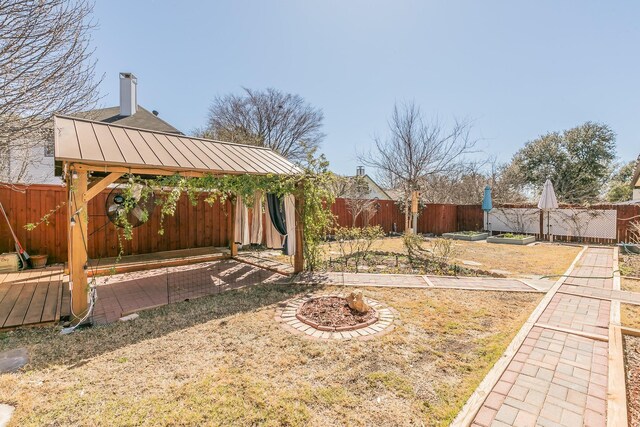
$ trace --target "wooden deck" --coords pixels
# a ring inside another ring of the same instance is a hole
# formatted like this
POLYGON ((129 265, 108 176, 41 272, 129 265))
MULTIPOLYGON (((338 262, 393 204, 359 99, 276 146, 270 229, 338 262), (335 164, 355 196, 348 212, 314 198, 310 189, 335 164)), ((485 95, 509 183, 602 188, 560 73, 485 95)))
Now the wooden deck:
POLYGON ((64 279, 62 266, 52 266, 44 269, 30 270, 13 273, 0 273, 0 329, 10 329, 20 326, 50 324, 56 323, 62 318, 69 317, 69 301, 70 297, 67 283, 64 279))

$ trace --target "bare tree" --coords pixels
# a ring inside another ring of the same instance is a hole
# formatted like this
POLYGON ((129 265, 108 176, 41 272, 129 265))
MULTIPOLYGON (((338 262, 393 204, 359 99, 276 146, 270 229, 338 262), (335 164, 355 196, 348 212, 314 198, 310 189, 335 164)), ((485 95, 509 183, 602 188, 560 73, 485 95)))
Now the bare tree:
POLYGON ((331 190, 335 198, 344 198, 348 192, 351 184, 350 177, 333 174, 333 179, 331 182, 331 190))
POLYGON ((311 106, 299 95, 289 94, 270 88, 264 91, 260 91, 244 88, 244 95, 231 94, 216 98, 210 108, 207 126, 202 133, 206 136, 221 140, 268 147, 295 161, 305 160, 307 151, 317 149, 325 136, 321 130, 324 116, 321 110, 311 106))
POLYGON ((94 25, 90 20, 94 4, 88 0, 0 0, 0 181, 6 184, 25 181, 30 164, 40 159, 52 138, 52 126, 50 120, 53 113, 70 113, 92 108, 98 100, 97 86, 101 80, 95 81, 95 61, 91 60, 90 36, 94 25))
POLYGON ((490 181, 488 174, 482 170, 485 162, 474 162, 466 164, 460 164, 455 168, 446 174, 436 174, 427 176, 421 186, 424 190, 421 194, 424 203, 436 203, 471 204, 477 204, 481 203, 484 192, 484 188, 490 181))
POLYGON ((425 189, 422 193, 423 203, 481 204, 484 194, 484 189, 488 184, 492 190, 492 198, 494 202, 499 204, 510 203, 520 203, 526 200, 523 194, 521 185, 509 172, 505 166, 498 164, 493 157, 482 161, 472 161, 459 164, 446 174, 429 175, 421 187, 425 189))
POLYGON ((352 218, 352 227, 356 227, 357 218, 363 214, 365 225, 366 226, 375 214, 377 200, 371 198, 371 190, 364 176, 359 175, 350 177, 341 177, 340 180, 344 182, 344 188, 343 193, 340 197, 344 197, 346 208, 352 218))
POLYGON ((370 152, 359 155, 359 160, 366 165, 377 169, 381 179, 387 187, 400 190, 403 195, 407 225, 411 191, 422 190, 428 177, 445 174, 455 170, 463 160, 464 155, 471 152, 474 148, 476 141, 470 138, 470 123, 457 120, 449 130, 445 126, 437 121, 430 123, 425 122, 418 106, 413 103, 395 105, 389 124, 389 136, 383 139, 375 138, 375 148, 370 152))

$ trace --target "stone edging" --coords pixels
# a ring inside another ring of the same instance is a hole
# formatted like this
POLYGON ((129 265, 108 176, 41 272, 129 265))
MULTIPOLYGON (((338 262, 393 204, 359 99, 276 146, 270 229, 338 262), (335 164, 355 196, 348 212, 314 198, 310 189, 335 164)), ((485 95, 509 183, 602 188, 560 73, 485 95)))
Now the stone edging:
POLYGON ((339 297, 345 297, 341 294, 329 294, 313 295, 309 294, 299 298, 293 299, 282 305, 277 308, 274 318, 284 329, 296 335, 302 336, 304 338, 314 340, 348 340, 352 339, 367 340, 386 334, 392 331, 398 322, 398 312, 390 307, 384 305, 377 301, 367 298, 365 300, 377 313, 377 321, 367 326, 352 330, 343 330, 331 332, 318 329, 306 323, 301 322, 296 316, 298 308, 304 303, 312 298, 336 296, 339 297))

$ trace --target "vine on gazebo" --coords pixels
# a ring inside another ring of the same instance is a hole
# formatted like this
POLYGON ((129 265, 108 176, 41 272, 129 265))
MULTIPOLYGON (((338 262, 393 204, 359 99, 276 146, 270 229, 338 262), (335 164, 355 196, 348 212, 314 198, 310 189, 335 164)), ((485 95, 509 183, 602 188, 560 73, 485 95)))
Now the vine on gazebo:
MULTIPOLYGON (((128 175, 122 190, 125 198, 124 207, 119 213, 117 221, 122 230, 122 235, 125 240, 131 240, 133 236, 133 227, 128 220, 128 213, 134 208, 144 206, 147 199, 154 194, 156 207, 160 209, 160 235, 164 234, 163 221, 167 215, 174 216, 179 199, 183 193, 187 194, 192 204, 197 205, 200 195, 205 194, 205 201, 210 204, 220 201, 224 207, 225 201, 238 195, 245 200, 251 199, 257 191, 279 195, 292 194, 297 197, 302 196, 304 200, 301 215, 304 233, 304 245, 305 268, 313 271, 321 261, 321 243, 336 220, 330 209, 335 197, 331 189, 334 176, 328 169, 328 162, 323 154, 316 158, 310 153, 300 173, 285 176, 277 175, 207 175, 196 177, 190 177, 178 175, 162 176, 146 179, 136 175, 128 175)), ((149 220, 149 213, 142 207, 142 222, 149 220)), ((123 245, 119 238, 119 259, 123 252, 123 245)))

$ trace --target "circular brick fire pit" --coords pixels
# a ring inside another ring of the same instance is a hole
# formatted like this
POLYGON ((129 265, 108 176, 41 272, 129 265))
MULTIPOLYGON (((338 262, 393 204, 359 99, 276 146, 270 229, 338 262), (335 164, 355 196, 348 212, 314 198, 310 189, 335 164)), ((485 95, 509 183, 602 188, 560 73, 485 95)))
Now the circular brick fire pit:
POLYGON ((350 309, 344 296, 335 294, 317 296, 309 295, 298 299, 292 300, 278 308, 275 318, 287 331, 312 339, 319 340, 336 339, 340 340, 357 339, 369 339, 390 332, 394 327, 394 310, 376 301, 366 298, 366 302, 372 308, 366 313, 360 313, 354 310, 350 309))
POLYGON ((378 316, 376 311, 372 306, 367 313, 360 313, 350 308, 346 299, 338 296, 320 296, 310 298, 299 307, 296 313, 296 318, 300 321, 318 330, 331 332, 350 331, 366 327, 373 324, 378 321, 378 316))

